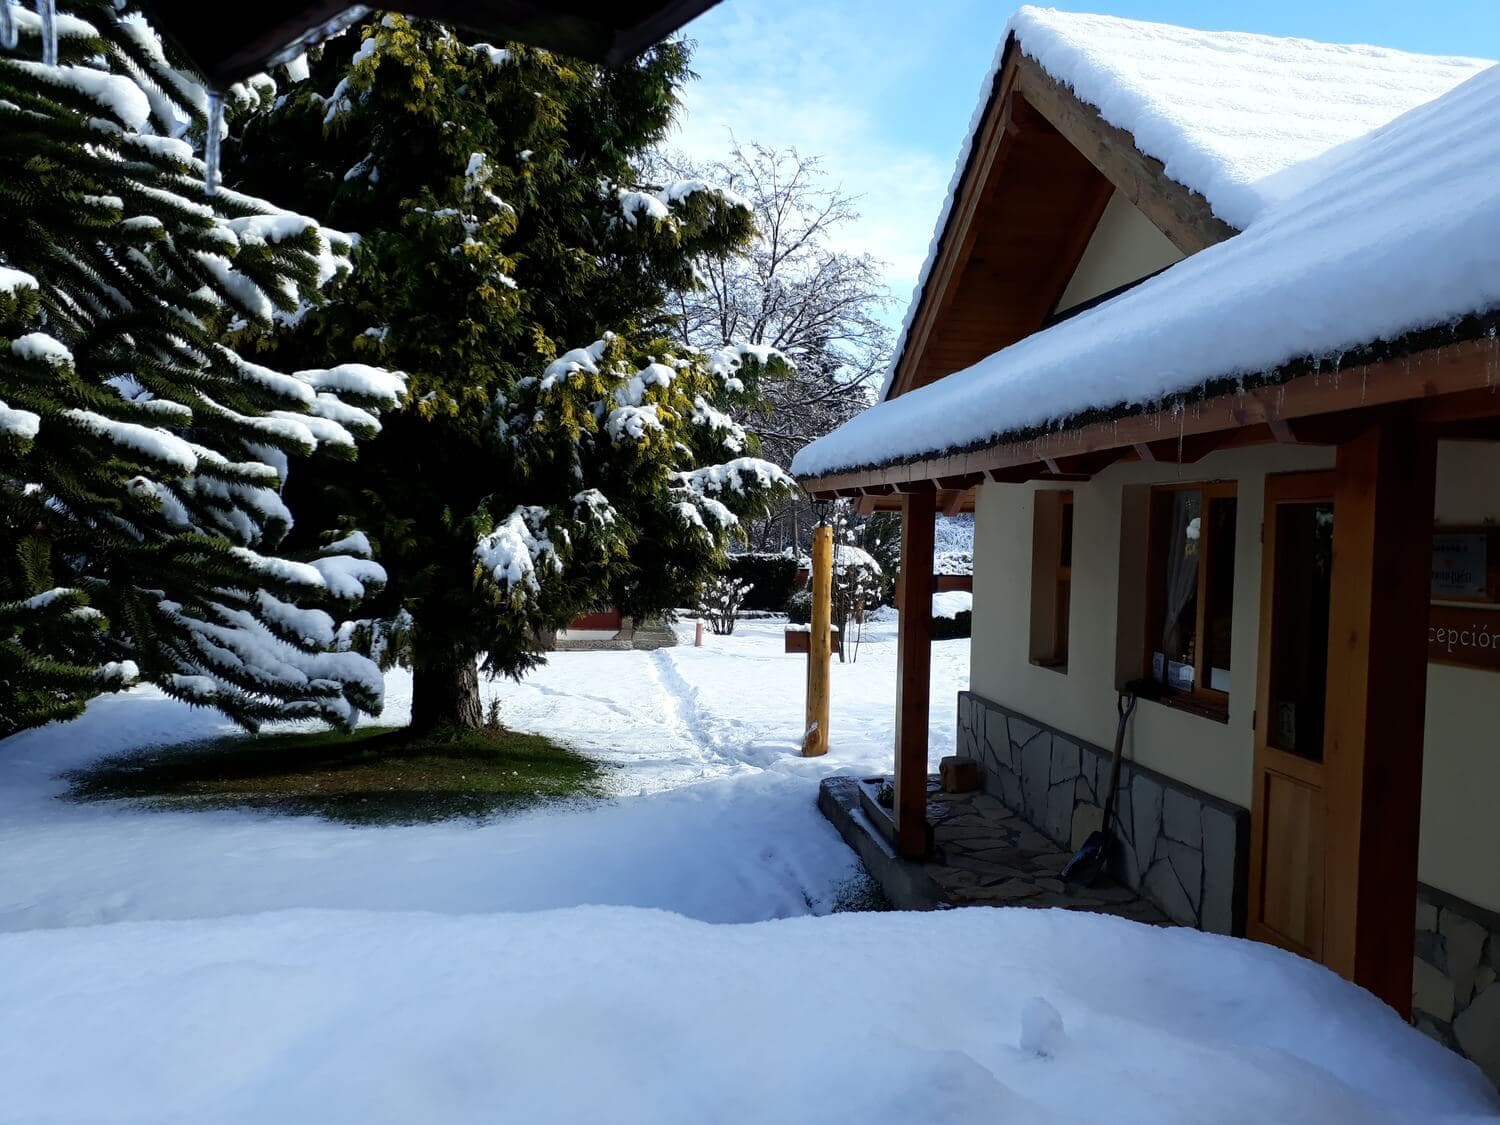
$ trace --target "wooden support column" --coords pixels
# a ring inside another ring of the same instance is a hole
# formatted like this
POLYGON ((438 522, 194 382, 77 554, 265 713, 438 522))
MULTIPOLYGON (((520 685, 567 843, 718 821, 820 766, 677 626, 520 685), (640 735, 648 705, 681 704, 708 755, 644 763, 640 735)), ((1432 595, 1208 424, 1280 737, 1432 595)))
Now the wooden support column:
POLYGON ((928 743, 932 624, 931 619, 936 493, 928 491, 903 495, 899 603, 894 815, 897 850, 906 858, 925 858, 930 850, 930 832, 926 816, 928 767, 928 743))
POLYGON ((806 718, 803 749, 803 756, 820 756, 826 754, 829 746, 831 653, 831 603, 833 547, 833 528, 823 523, 814 529, 812 544, 810 585, 812 600, 810 624, 807 684, 806 718))
POLYGON ((1325 747, 1327 833, 1325 962, 1336 971, 1373 992, 1407 1018, 1410 1012, 1425 710, 1436 452, 1435 431, 1402 414, 1383 419, 1337 447, 1325 747))

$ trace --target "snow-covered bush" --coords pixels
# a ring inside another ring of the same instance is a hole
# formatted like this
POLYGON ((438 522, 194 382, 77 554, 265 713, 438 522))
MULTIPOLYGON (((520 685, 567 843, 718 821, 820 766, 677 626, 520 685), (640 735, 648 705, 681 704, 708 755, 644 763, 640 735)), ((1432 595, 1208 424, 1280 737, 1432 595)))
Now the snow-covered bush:
POLYGON ((710 624, 715 635, 728 635, 733 634, 738 613, 753 588, 750 584, 730 576, 716 576, 706 582, 699 599, 699 612, 710 624))
POLYGON ((809 590, 804 589, 793 595, 788 601, 786 610, 789 623, 805 625, 810 624, 812 608, 812 596, 809 590))

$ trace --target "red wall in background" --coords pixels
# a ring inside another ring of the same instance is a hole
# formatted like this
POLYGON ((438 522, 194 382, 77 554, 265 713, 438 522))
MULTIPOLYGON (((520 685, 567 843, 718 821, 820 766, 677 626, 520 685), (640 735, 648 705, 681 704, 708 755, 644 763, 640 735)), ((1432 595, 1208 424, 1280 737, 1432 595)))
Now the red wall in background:
POLYGON ((568 630, 608 630, 617 632, 622 628, 623 622, 622 615, 618 609, 610 609, 580 616, 569 623, 568 630))

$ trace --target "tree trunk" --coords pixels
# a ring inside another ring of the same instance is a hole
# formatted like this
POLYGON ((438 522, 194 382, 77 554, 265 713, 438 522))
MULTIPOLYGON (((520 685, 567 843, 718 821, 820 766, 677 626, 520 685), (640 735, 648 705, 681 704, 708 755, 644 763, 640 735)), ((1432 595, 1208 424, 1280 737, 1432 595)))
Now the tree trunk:
POLYGON ((411 730, 423 733, 446 727, 464 730, 476 730, 485 724, 479 695, 477 667, 474 659, 470 657, 456 661, 418 662, 414 668, 411 730))

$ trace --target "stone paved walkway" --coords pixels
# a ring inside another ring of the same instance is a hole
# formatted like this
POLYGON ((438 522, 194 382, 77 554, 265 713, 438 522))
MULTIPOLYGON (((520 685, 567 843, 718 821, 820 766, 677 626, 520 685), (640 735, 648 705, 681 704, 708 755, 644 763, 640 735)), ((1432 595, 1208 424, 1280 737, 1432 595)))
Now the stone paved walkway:
POLYGON ((995 797, 981 792, 948 795, 935 781, 929 783, 928 816, 933 826, 936 851, 932 861, 924 865, 927 875, 951 905, 1018 905, 1078 909, 1113 914, 1148 923, 1167 924, 1168 920, 1154 905, 1126 887, 1105 883, 1090 888, 1064 883, 1059 874, 1073 853, 1062 850, 995 797))
POLYGON ((901 909, 926 909, 978 905, 1052 907, 1107 913, 1150 924, 1172 924, 1156 906, 1125 886, 1104 882, 1092 888, 1063 883, 1060 872, 1073 853, 1062 849, 995 797, 981 792, 950 794, 942 792, 936 777, 929 780, 928 816, 933 828, 935 853, 927 863, 899 859, 890 844, 895 836, 889 811, 879 804, 878 793, 888 779, 835 776, 821 782, 819 807, 860 856, 871 876, 882 886, 891 902, 901 909))

